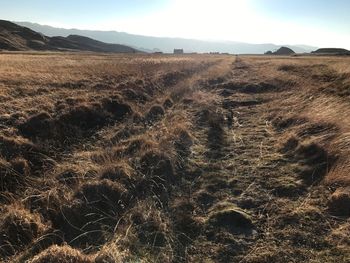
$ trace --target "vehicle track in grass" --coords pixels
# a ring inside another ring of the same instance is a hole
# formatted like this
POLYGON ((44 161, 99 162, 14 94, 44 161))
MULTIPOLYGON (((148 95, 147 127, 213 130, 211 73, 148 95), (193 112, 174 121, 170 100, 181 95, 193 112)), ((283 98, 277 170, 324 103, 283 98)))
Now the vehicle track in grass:
MULTIPOLYGON (((222 83, 218 85, 206 86, 201 95, 210 99, 206 109, 194 104, 186 107, 193 119, 194 126, 192 132, 196 139, 186 168, 190 171, 187 188, 187 200, 193 207, 192 216, 202 223, 202 231, 193 237, 189 237, 189 244, 183 252, 184 262, 346 262, 348 254, 338 249, 328 238, 332 229, 339 225, 339 220, 328 214, 326 206, 329 190, 317 182, 310 185, 301 179, 295 168, 299 165, 294 159, 281 153, 279 143, 279 134, 270 121, 271 109, 274 101, 282 99, 287 94, 261 91, 255 93, 227 90, 228 84, 222 83)), ((239 59, 234 65, 231 79, 226 79, 227 83, 239 83, 240 79, 249 80, 253 74, 239 59)))
MULTIPOLYGON (((307 118, 298 111, 294 116, 287 112, 306 106, 298 100, 289 100, 295 91, 290 88, 296 83, 279 74, 273 62, 245 57, 221 56, 209 56, 200 64, 197 55, 187 69, 181 63, 168 70, 145 79, 127 79, 121 83, 111 75, 88 88, 74 82, 47 95, 51 100, 44 111, 39 107, 30 110, 30 115, 23 114, 24 125, 11 124, 17 115, 3 115, 9 121, 2 132, 7 135, 0 138, 1 153, 7 158, 0 165, 0 174, 8 185, 1 197, 4 204, 0 230, 2 236, 17 235, 25 238, 0 240, 0 255, 10 262, 25 262, 37 255, 46 263, 51 255, 54 260, 63 254, 86 263, 119 262, 346 262, 350 254, 347 244, 342 231, 346 225, 346 217, 336 216, 329 211, 329 196, 335 191, 324 183, 324 179, 336 159, 321 139, 331 140, 339 130, 335 125, 307 118), (117 113, 119 108, 128 108, 132 109, 120 117, 117 113), (71 98, 65 98, 65 92, 72 88, 71 98), (87 90, 86 98, 81 102, 82 91, 87 90), (40 154, 41 159, 33 158, 32 152, 40 154)), ((37 100, 34 92, 24 94, 29 106, 46 98, 45 89, 37 100)), ((13 97, 21 105, 22 99, 13 97)))

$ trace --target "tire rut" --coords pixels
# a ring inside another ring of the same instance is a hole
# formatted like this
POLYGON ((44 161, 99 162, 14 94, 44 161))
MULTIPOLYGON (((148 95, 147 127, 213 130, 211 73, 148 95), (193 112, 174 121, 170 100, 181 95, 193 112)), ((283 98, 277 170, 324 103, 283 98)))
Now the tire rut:
MULTIPOLYGON (((230 107, 228 101, 239 101, 243 97, 239 93, 220 97, 206 122, 195 126, 193 134, 197 141, 193 149, 193 153, 189 161, 192 170, 199 171, 197 177, 193 178, 190 196, 197 206, 196 213, 204 222, 204 232, 192 241, 186 252, 186 260, 193 262, 272 262, 283 262, 287 259, 293 259, 296 252, 295 259, 314 260, 327 257, 336 251, 332 244, 328 243, 325 239, 326 233, 331 230, 331 225, 336 223, 325 213, 325 208, 322 204, 326 204, 327 189, 321 185, 313 185, 305 192, 305 187, 292 169, 292 164, 283 158, 277 149, 278 137, 268 119, 268 103, 273 102, 274 94, 254 94, 244 95, 244 99, 250 101, 260 101, 260 103, 232 103, 230 107), (241 224, 245 220, 250 224, 241 224), (324 236, 317 235, 320 231, 324 236)), ((206 88, 207 92, 215 96, 218 90, 206 88)), ((193 109, 192 116, 199 115, 193 109)))

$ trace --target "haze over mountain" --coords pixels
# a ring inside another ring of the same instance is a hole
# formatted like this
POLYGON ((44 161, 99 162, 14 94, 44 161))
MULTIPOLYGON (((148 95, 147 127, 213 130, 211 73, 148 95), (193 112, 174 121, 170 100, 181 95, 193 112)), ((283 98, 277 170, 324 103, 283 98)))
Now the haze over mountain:
POLYGON ((196 52, 200 53, 211 52, 216 52, 242 54, 262 54, 268 50, 274 51, 278 49, 282 46, 288 47, 292 49, 297 53, 311 52, 317 49, 317 47, 302 45, 279 45, 267 43, 265 44, 253 44, 240 42, 226 41, 207 41, 191 39, 179 38, 156 37, 130 34, 123 32, 71 29, 58 28, 50 26, 27 22, 14 22, 20 25, 24 26, 48 36, 59 36, 66 37, 70 35, 79 35, 84 36, 108 43, 116 43, 134 47, 141 50, 150 52, 155 51, 160 51, 168 53, 172 53, 174 48, 183 48, 187 52, 196 52))

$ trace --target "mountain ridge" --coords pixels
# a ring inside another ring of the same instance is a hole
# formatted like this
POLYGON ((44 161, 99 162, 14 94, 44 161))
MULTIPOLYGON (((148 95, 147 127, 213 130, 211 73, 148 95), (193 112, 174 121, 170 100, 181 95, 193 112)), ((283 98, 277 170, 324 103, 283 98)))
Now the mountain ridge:
POLYGON ((172 53, 173 49, 177 48, 181 48, 185 50, 185 52, 196 52, 200 53, 215 52, 245 54, 262 54, 269 50, 276 50, 283 46, 293 49, 297 53, 307 53, 316 50, 318 47, 303 45, 278 45, 266 43, 264 44, 255 44, 233 41, 209 41, 183 38, 169 37, 161 37, 147 36, 125 33, 127 32, 90 30, 72 29, 68 29, 60 28, 28 22, 14 22, 16 23, 25 26, 49 36, 58 36, 79 35, 89 37, 103 42, 124 44, 146 52, 161 51, 167 53, 172 53))
POLYGON ((135 53, 139 51, 126 45, 104 43, 94 39, 88 38, 83 36, 73 35, 66 37, 58 36, 50 37, 24 26, 4 20, 0 20, 0 50, 17 51, 27 51, 31 50, 42 51, 81 51, 115 53, 135 53))

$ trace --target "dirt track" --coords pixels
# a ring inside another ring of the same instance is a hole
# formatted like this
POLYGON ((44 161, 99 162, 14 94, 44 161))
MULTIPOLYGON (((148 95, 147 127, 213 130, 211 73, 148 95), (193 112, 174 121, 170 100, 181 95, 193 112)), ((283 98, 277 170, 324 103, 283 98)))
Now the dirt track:
MULTIPOLYGON (((195 227, 189 230, 189 244, 184 255, 185 261, 198 262, 296 262, 304 261, 321 262, 346 262, 346 257, 324 238, 339 222, 327 214, 325 206, 329 192, 327 188, 316 183, 309 185, 301 179, 296 170, 296 161, 282 153, 278 142, 280 135, 270 121, 274 103, 287 94, 265 91, 254 93, 236 90, 230 84, 251 78, 252 74, 248 69, 242 69, 242 61, 234 63, 231 75, 223 83, 207 86, 201 89, 207 94, 202 95, 213 99, 213 103, 207 111, 192 105, 186 107, 195 124, 192 133, 195 138, 193 153, 189 158, 187 169, 191 172, 187 181, 186 201, 193 206, 192 216, 200 222, 204 222, 204 231, 197 235, 193 234, 195 227)), ((180 199, 184 199, 182 191, 180 199)))

